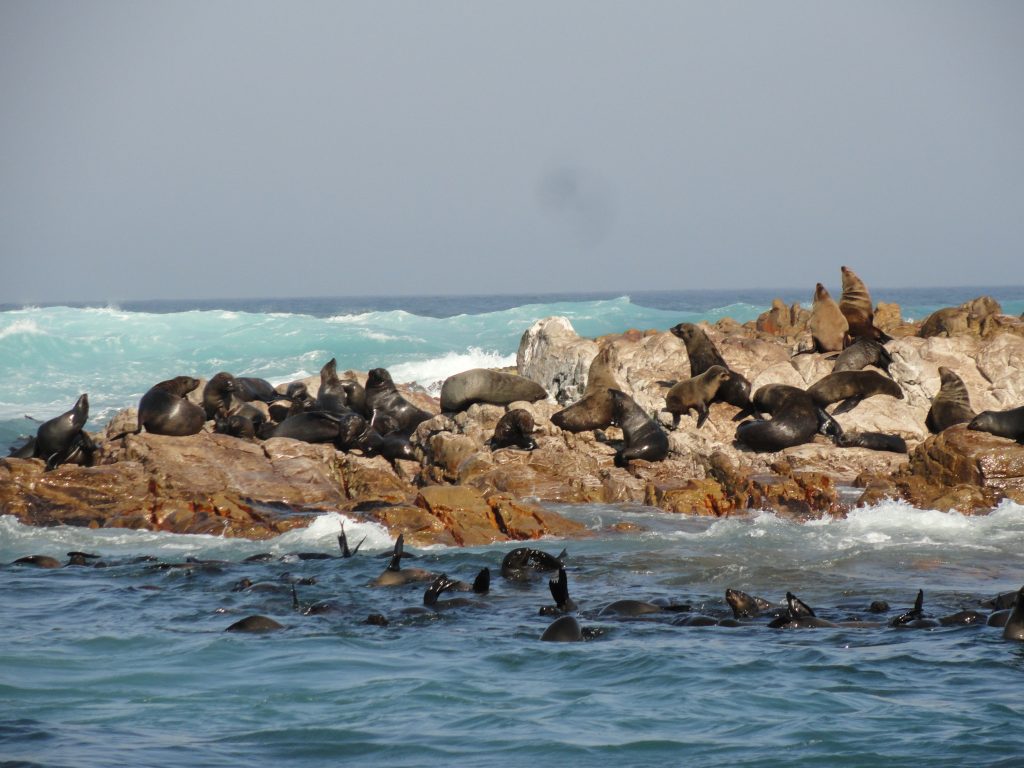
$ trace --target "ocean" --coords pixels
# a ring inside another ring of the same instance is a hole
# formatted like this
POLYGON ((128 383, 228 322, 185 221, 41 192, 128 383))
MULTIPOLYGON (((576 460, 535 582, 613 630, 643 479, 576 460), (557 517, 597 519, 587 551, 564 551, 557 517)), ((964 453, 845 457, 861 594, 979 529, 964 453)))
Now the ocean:
MULTIPOLYGON (((0 515, 0 564, 33 554, 97 553, 106 567, 44 569, 0 565, 0 766, 233 766, 254 761, 283 765, 494 766, 526 761, 540 765, 859 766, 1024 766, 1024 747, 1017 735, 1024 709, 1017 687, 1024 678, 1024 644, 1005 642, 1000 630, 984 626, 896 629, 884 625, 924 591, 926 613, 941 617, 1023 584, 1024 506, 1006 502, 991 515, 972 517, 885 502, 842 518, 799 525, 766 512, 722 520, 673 515, 638 506, 551 505, 594 531, 589 539, 532 543, 553 555, 565 548, 570 592, 593 639, 580 643, 544 643, 538 639, 551 620, 538 609, 552 603, 545 576, 525 584, 502 579, 499 564, 512 545, 419 550, 415 566, 469 581, 484 566, 492 570, 491 592, 445 610, 423 610, 423 583, 391 588, 370 587, 393 543, 384 529, 328 511, 308 528, 262 542, 132 531, 27 527, 0 515), (734 587, 779 603, 790 590, 829 620, 880 619, 880 626, 773 631, 762 620, 738 627, 679 625, 668 611, 635 621, 610 618, 600 608, 618 598, 688 603, 696 614, 726 617, 725 589, 734 587), (233 621, 257 612, 274 618, 286 628, 263 636, 224 632, 233 621), (355 558, 302 559, 298 553, 335 555, 342 522, 351 543, 366 539, 355 558), (892 609, 875 617, 866 609, 880 599, 892 609), (371 613, 388 617, 387 627, 365 623, 371 613), (326 603, 330 611, 308 616, 312 604, 326 603), (273 555, 267 562, 244 562, 262 551, 273 555), (258 587, 232 591, 246 577, 258 587)), ((777 297, 810 305, 810 290, 585 295, 361 298, 119 303, 96 306, 0 307, 0 446, 34 430, 32 420, 57 416, 88 391, 92 430, 138 399, 152 383, 181 374, 208 377, 221 370, 283 382, 315 373, 333 355, 340 370, 386 366, 396 379, 436 389, 446 375, 472 367, 513 365, 521 334, 538 318, 563 314, 585 337, 729 316, 741 322, 755 318, 777 297)), ((1010 314, 1024 313, 1024 287, 872 290, 876 301, 898 302, 909 319, 988 293, 1010 314)))

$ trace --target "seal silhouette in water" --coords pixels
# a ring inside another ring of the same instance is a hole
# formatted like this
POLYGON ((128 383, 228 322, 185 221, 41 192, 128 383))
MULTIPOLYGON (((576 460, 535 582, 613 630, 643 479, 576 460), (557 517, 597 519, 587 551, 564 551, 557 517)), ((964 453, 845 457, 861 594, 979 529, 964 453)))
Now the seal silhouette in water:
POLYGON ((784 629, 802 629, 828 627, 838 627, 835 623, 819 618, 809 606, 791 593, 787 592, 787 611, 768 624, 769 628, 784 629))
POLYGON ((917 628, 933 628, 940 624, 936 621, 926 617, 923 611, 923 590, 919 590, 915 602, 914 607, 910 610, 890 620, 890 627, 917 628))
POLYGON ((434 579, 435 575, 423 569, 415 568, 401 568, 401 560, 404 555, 404 534, 400 534, 396 540, 392 556, 386 569, 372 582, 370 586, 396 586, 415 581, 425 581, 434 579))
POLYGON ((518 581, 531 579, 539 573, 544 572, 556 571, 562 569, 568 552, 564 549, 559 555, 553 556, 543 551, 524 547, 514 549, 504 556, 501 566, 501 574, 506 579, 518 581))
POLYGON ((225 631, 230 632, 255 633, 263 633, 275 631, 283 629, 283 625, 271 618, 261 615, 253 615, 242 619, 230 625, 225 631))
POLYGON ((1004 626, 1003 637, 1008 640, 1024 641, 1024 587, 1022 587, 1017 594, 1013 608, 1004 626))

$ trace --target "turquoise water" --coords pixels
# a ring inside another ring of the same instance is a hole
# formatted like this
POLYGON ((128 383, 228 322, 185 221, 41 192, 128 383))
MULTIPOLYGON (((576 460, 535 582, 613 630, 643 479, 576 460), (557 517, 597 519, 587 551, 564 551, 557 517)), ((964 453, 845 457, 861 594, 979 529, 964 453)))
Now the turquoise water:
POLYGON ((760 622, 737 628, 674 626, 670 619, 614 621, 596 615, 604 604, 621 597, 687 602, 706 615, 725 616, 724 589, 735 586, 777 601, 790 589, 829 619, 862 616, 871 600, 887 599, 894 615, 908 608, 921 587, 927 612, 941 616, 1023 583, 1024 506, 1006 504, 991 516, 971 518, 884 504, 841 520, 800 526, 768 515, 719 522, 615 507, 561 507, 596 530, 593 540, 539 543, 552 554, 567 546, 569 583, 583 625, 604 632, 597 639, 568 645, 538 641, 550 620, 537 611, 551 601, 544 578, 524 586, 500 578, 499 563, 511 545, 423 551, 415 566, 469 580, 484 565, 493 569, 492 591, 469 606, 422 614, 423 584, 387 589, 366 586, 383 569, 390 540, 376 526, 348 521, 345 531, 366 543, 355 559, 296 560, 290 551, 335 552, 340 516, 328 513, 311 528, 262 543, 148 533, 28 528, 0 517, 0 561, 33 552, 58 556, 70 549, 101 553, 109 567, 38 570, 15 566, 0 567, 2 642, 0 649, 0 756, 14 764, 57 766, 235 766, 256 761, 296 767, 347 764, 420 766, 597 765, 813 766, 1020 765, 1024 645, 1003 641, 995 628, 772 630, 760 622), (283 575, 317 579, 299 588, 300 603, 334 600, 333 615, 303 615, 293 610, 283 575), (287 628, 261 637, 223 632, 236 619, 256 613, 272 616, 287 628), (157 570, 142 555, 180 564, 186 555, 222 561, 206 568, 157 570), (242 577, 270 584, 274 591, 231 592, 242 577), (243 564, 243 558, 265 550, 285 559, 243 564), (609 535, 607 525, 624 520, 642 530, 609 535), (370 613, 382 613, 392 621, 386 628, 362 623, 370 613))
MULTIPOLYGON (((570 589, 584 625, 602 633, 584 644, 551 644, 538 641, 550 620, 537 612, 551 601, 545 578, 526 586, 505 582, 496 571, 510 545, 426 551, 412 564, 469 581, 485 565, 493 570, 492 592, 477 605, 422 614, 423 585, 384 590, 366 586, 382 570, 391 542, 385 530, 352 520, 345 524, 351 540, 368 539, 354 560, 298 560, 289 552, 335 552, 341 516, 327 513, 308 529, 261 543, 140 532, 29 528, 0 516, 0 564, 28 554, 100 553, 108 567, 43 570, 0 565, 0 766, 235 766, 256 761, 282 765, 496 766, 529 761, 538 765, 865 766, 1015 766, 1024 764, 1017 728, 1023 715, 1024 645, 1006 642, 990 627, 897 630, 883 627, 777 631, 758 623, 738 628, 675 626, 668 616, 652 621, 613 621, 597 616, 602 605, 621 597, 682 601, 711 616, 725 615, 724 590, 732 586, 779 601, 790 589, 829 619, 862 616, 871 600, 888 600, 894 615, 910 607, 918 589, 925 589, 927 611, 939 617, 1023 584, 1024 507, 1007 503, 991 516, 971 518, 885 503, 838 521, 798 525, 767 515, 718 522, 613 506, 555 507, 593 528, 593 539, 537 544, 553 554, 567 546, 570 589), (272 616, 287 628, 264 637, 223 632, 232 622, 255 612, 272 616), (321 616, 296 612, 283 578, 314 577, 316 584, 299 586, 300 607, 331 599, 337 610, 321 616), (187 556, 224 561, 203 567, 159 569, 141 557, 181 564, 187 556), (231 591, 243 576, 269 585, 266 591, 231 591), (258 565, 241 560, 266 549, 280 559, 258 565), (387 628, 364 624, 370 612, 389 617, 387 628), (637 525, 631 533, 610 532, 617 521, 637 525)), ((656 293, 632 296, 377 298, 121 304, 117 307, 31 307, 0 310, 0 446, 36 428, 23 415, 44 419, 67 410, 82 391, 90 393, 93 429, 139 398, 152 383, 183 373, 207 377, 220 370, 283 381, 312 374, 332 355, 342 369, 387 366, 397 379, 433 386, 450 373, 476 366, 513 364, 520 336, 536 318, 565 314, 583 336, 730 316, 742 322, 758 316, 776 295, 810 304, 806 293, 770 290, 740 294, 656 293)), ((876 290, 876 300, 897 301, 910 318, 987 293, 1015 315, 1024 310, 1024 289, 876 290)))

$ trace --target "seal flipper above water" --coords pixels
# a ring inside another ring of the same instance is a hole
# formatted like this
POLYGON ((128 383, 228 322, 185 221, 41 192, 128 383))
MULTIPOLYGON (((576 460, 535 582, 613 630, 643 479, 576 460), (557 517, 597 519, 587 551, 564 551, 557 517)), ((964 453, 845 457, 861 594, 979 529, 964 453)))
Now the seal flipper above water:
POLYGON ((1024 641, 1024 586, 1018 591, 1014 606, 1004 626, 1003 638, 1009 640, 1024 641))
POLYGON ((363 538, 355 548, 350 550, 344 528, 344 523, 342 523, 340 533, 338 536, 339 547, 341 550, 343 558, 348 558, 354 556, 365 541, 366 537, 363 538))

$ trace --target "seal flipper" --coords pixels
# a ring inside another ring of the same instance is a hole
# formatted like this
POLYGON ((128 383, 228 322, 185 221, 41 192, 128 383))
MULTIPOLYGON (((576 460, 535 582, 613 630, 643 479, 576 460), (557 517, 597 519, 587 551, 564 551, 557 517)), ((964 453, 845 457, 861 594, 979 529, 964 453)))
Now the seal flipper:
POLYGON ((404 544, 404 534, 400 534, 396 540, 392 556, 386 570, 389 571, 397 572, 401 570, 401 560, 403 556, 404 544))
POLYGON ((350 550, 344 528, 344 522, 341 526, 341 531, 338 537, 339 546, 342 552, 342 558, 348 558, 354 556, 366 539, 365 537, 357 544, 355 548, 350 550))
POLYGON ((815 612, 808 605, 788 591, 786 595, 787 603, 792 618, 796 618, 804 616, 811 617, 816 617, 815 612))
POLYGON ((839 415, 850 412, 855 407, 864 399, 865 395, 855 395, 842 401, 834 410, 832 415, 839 415))
POLYGON ((437 603, 438 597, 444 592, 452 588, 457 583, 445 574, 441 574, 429 585, 424 594, 423 604, 428 607, 433 606, 437 603))
POLYGON ((565 570, 563 566, 559 569, 557 579, 549 579, 549 589, 558 610, 565 612, 577 610, 577 605, 570 599, 568 590, 567 575, 565 570))
POLYGON ((489 592, 490 582, 490 570, 488 567, 484 567, 479 572, 473 583, 472 591, 477 594, 486 594, 489 592))
POLYGON ((914 607, 910 610, 896 617, 890 622, 890 626, 896 627, 905 625, 923 618, 923 589, 919 589, 915 602, 914 607))

